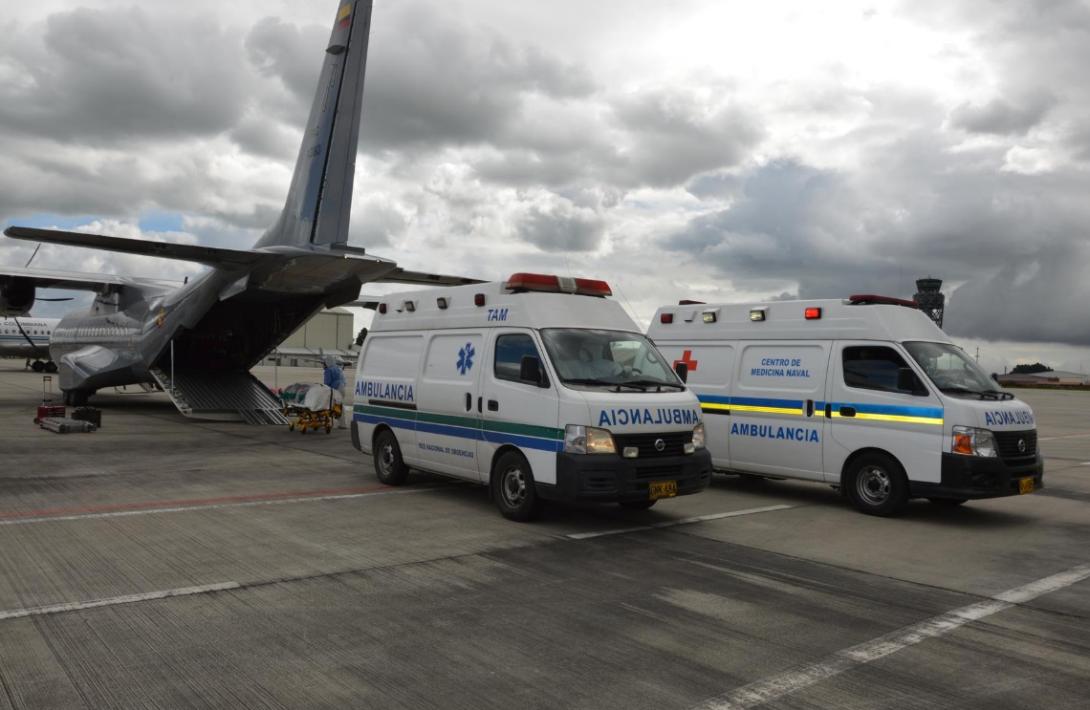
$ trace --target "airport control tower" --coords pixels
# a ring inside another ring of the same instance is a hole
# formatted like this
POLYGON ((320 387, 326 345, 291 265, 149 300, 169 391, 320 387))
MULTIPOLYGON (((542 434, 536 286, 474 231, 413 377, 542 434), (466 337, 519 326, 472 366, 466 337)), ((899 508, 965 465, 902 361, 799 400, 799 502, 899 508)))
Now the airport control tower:
POLYGON ((914 297, 919 309, 925 313, 941 328, 943 324, 945 297, 940 290, 943 280, 929 277, 916 280, 918 291, 914 297))

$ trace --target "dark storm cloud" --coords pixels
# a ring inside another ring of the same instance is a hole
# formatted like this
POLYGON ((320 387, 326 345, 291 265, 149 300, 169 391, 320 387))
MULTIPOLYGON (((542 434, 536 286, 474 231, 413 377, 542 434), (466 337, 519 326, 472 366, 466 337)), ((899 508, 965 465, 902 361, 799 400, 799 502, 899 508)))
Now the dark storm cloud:
POLYGON ((763 136, 763 132, 750 112, 734 105, 712 105, 692 95, 676 90, 644 91, 617 101, 613 107, 622 128, 629 134, 629 145, 622 154, 622 175, 628 175, 633 183, 654 186, 675 186, 701 172, 734 165, 741 161, 763 136))
MULTIPOLYGON (((364 150, 421 149, 443 145, 489 142, 518 116, 524 95, 535 93, 561 99, 587 96, 596 86, 584 68, 566 62, 535 47, 515 44, 493 30, 468 24, 448 7, 413 2, 376 7, 367 70, 361 145, 364 150)), ((270 17, 253 28, 245 43, 251 58, 263 72, 280 77, 302 107, 309 105, 313 97, 321 49, 329 30, 316 27, 301 29, 270 17)))
POLYGON ((478 160, 473 166, 482 178, 501 183, 544 185, 561 189, 573 184, 589 182, 627 189, 642 187, 674 187, 703 172, 738 165, 765 136, 753 112, 733 104, 710 103, 691 94, 673 89, 650 88, 623 95, 603 94, 596 98, 604 107, 597 119, 564 136, 543 126, 519 124, 499 136, 496 143, 505 150, 478 160))
POLYGON ((548 207, 533 206, 518 224, 518 231, 521 238, 545 251, 556 252, 564 251, 579 252, 592 251, 599 246, 604 235, 605 224, 601 217, 590 210, 574 207, 570 202, 564 201, 548 207))
MULTIPOLYGON (((322 60, 321 51, 324 42, 328 39, 329 29, 320 25, 297 26, 274 17, 267 17, 258 21, 248 33, 245 40, 245 49, 250 60, 263 74, 279 78, 285 87, 297 97, 299 101, 309 105, 313 98, 322 60)), ((299 121, 301 126, 305 119, 304 115, 299 121)))
POLYGON ((19 75, 19 80, 0 83, 0 125, 7 130, 63 141, 76 140, 111 142, 167 136, 215 134, 235 124, 244 108, 243 62, 238 41, 210 20, 150 12, 136 6, 123 10, 100 10, 84 8, 53 14, 41 25, 34 25, 9 37, 4 56, 19 75))
POLYGON ((871 168, 851 175, 786 161, 771 163, 740 175, 741 184, 732 207, 693 219, 686 228, 663 239, 663 246, 694 261, 711 265, 734 285, 753 290, 780 290, 785 283, 796 283, 799 298, 840 298, 859 292, 911 296, 915 278, 931 274, 952 282, 966 282, 951 300, 947 329, 954 334, 992 339, 1039 340, 1086 344, 1089 319, 1078 304, 1086 302, 1085 260, 1089 241, 1090 208, 1080 197, 1090 186, 1087 176, 1075 173, 1047 178, 1006 173, 978 166, 975 156, 947 155, 945 162, 922 151, 917 141, 910 139, 882 146, 882 154, 872 156, 871 168), (1021 317, 1009 318, 1004 308, 1015 301, 1021 317), (1043 311, 1042 304, 1063 304, 1043 311), (1031 303, 1040 315, 1033 319, 1031 303))
POLYGON ((1090 259, 1090 244, 1062 245, 1042 248, 1033 258, 1014 260, 993 275, 976 278, 954 291, 950 296, 946 311, 946 328, 961 335, 989 340, 1038 341, 1090 345, 1090 287, 1086 272, 1090 259))
POLYGON ((1055 103, 1055 99, 1048 94, 1038 93, 1013 102, 1003 98, 996 98, 984 104, 963 104, 953 111, 951 117, 952 125, 970 132, 1002 135, 1017 134, 1024 134, 1042 121, 1048 111, 1055 103))
POLYGON ((378 198, 365 201, 354 212, 350 230, 349 242, 369 249, 394 243, 406 230, 408 222, 404 215, 385 201, 378 198))

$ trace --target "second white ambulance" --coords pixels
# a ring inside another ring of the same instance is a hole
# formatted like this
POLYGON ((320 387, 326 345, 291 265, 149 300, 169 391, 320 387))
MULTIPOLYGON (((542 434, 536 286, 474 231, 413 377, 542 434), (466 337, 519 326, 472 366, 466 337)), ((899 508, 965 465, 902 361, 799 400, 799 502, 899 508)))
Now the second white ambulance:
POLYGON ((941 504, 959 504, 971 499, 1029 493, 1041 488, 1043 471, 1034 416, 1029 406, 1002 390, 911 301, 860 295, 846 300, 776 302, 742 305, 685 303, 659 309, 648 333, 667 358, 677 364, 700 399, 706 417, 707 443, 717 471, 822 481, 839 488, 863 512, 885 516, 899 512, 910 498, 922 497, 941 504))
POLYGON ((543 499, 613 501, 630 508, 647 509, 661 498, 696 493, 707 487, 711 476, 711 457, 705 449, 700 403, 611 295, 609 285, 600 281, 518 273, 506 281, 397 294, 378 305, 373 324, 362 347, 357 368, 352 439, 356 448, 373 456, 379 480, 395 486, 404 482, 410 467, 489 485, 502 515, 515 520, 531 520, 543 499))

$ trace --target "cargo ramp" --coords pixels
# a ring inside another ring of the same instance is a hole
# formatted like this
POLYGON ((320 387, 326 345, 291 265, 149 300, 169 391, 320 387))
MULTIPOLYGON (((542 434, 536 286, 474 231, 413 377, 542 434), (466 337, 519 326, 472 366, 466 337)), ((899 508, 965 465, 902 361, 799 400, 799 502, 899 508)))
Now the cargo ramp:
POLYGON ((281 402, 258 379, 248 372, 175 371, 173 381, 170 374, 159 368, 152 368, 151 373, 155 380, 183 415, 190 418, 223 421, 240 421, 257 425, 284 425, 289 422, 283 415, 281 402))

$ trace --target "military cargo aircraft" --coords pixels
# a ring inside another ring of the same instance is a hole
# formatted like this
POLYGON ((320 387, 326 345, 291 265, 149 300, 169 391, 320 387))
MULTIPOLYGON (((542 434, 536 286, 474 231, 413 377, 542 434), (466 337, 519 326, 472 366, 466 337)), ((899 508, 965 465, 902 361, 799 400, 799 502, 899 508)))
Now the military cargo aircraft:
POLYGON ((318 310, 356 301, 363 283, 380 282, 444 285, 475 283, 473 279, 410 272, 347 242, 371 16, 372 0, 342 0, 338 9, 285 206, 278 219, 249 250, 168 243, 13 226, 3 232, 10 238, 196 262, 212 268, 183 285, 125 276, 0 267, 0 316, 26 314, 39 288, 83 289, 96 293, 91 309, 66 315, 53 331, 49 350, 59 367, 59 384, 69 405, 83 405, 99 388, 153 382, 166 391, 182 413, 191 417, 282 424, 279 403, 249 370, 318 310))

